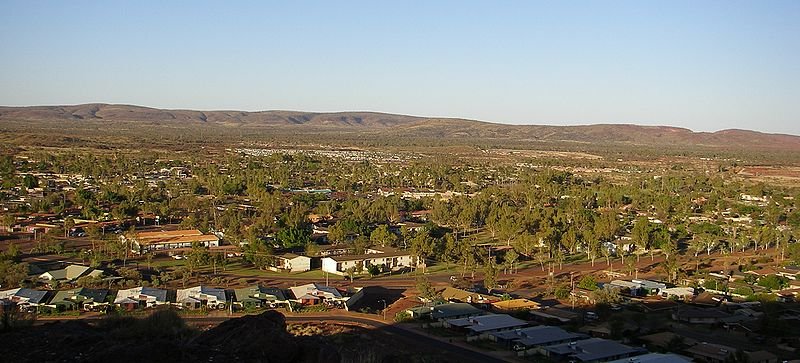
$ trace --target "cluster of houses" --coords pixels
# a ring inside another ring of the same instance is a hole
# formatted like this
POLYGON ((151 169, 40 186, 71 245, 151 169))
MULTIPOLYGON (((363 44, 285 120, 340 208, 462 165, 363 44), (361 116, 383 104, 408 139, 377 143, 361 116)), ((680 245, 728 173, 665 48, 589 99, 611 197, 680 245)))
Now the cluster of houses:
POLYGON ((593 338, 587 334, 570 332, 558 326, 540 325, 535 322, 520 319, 509 314, 491 313, 467 303, 450 303, 413 308, 407 311, 413 317, 431 320, 428 326, 447 329, 465 336, 467 341, 488 340, 515 352, 520 356, 541 355, 555 361, 588 362, 602 362, 619 360, 620 362, 647 361, 657 358, 658 362, 678 363, 691 362, 688 358, 673 354, 658 354, 650 353, 644 348, 626 345, 615 341, 601 338, 593 338))
MULTIPOLYGON (((686 339, 686 348, 679 354, 652 353, 641 345, 631 345, 608 339, 611 335, 602 325, 585 325, 578 332, 565 329, 560 325, 571 323, 594 321, 598 316, 590 312, 583 314, 564 306, 542 307, 536 302, 524 299, 503 300, 494 296, 449 287, 440 292, 443 302, 411 308, 405 311, 409 316, 426 322, 423 326, 448 330, 452 334, 461 335, 468 341, 489 341, 514 352, 520 356, 540 355, 552 361, 587 362, 651 362, 678 363, 694 361, 713 362, 723 362, 733 358, 738 349, 707 343, 702 343, 686 339)), ((693 299, 685 300, 691 304, 682 304, 665 298, 675 296, 688 296, 682 288, 669 288, 657 281, 635 280, 614 280, 609 286, 623 290, 630 297, 651 296, 668 303, 674 320, 689 324, 725 324, 729 326, 755 320, 763 314, 758 311, 758 303, 728 303, 713 307, 693 304, 693 299)), ((749 362, 768 363, 777 363, 777 356, 765 350, 739 352, 746 355, 749 362)), ((708 299, 708 293, 702 293, 696 296, 692 291, 690 295, 703 301, 708 299)), ((662 351, 666 348, 648 342, 647 346, 662 351)), ((796 317, 788 317, 800 319, 799 312, 796 317)))
MULTIPOLYGON (((417 268, 421 262, 414 256, 410 252, 389 247, 375 247, 366 249, 365 254, 351 254, 348 249, 335 246, 329 246, 320 252, 321 257, 313 257, 289 252, 275 255, 270 269, 277 271, 302 272, 311 270, 314 265, 321 266, 321 271, 337 275, 345 275, 351 272, 358 274, 368 272, 372 266, 378 267, 381 272, 395 271, 407 268, 417 268)), ((129 246, 134 253, 141 254, 155 252, 164 252, 178 256, 183 252, 187 252, 195 245, 206 247, 211 251, 227 251, 236 246, 221 246, 219 237, 214 234, 205 234, 197 229, 185 230, 145 232, 140 232, 133 236, 120 235, 120 239, 129 246)))
POLYGON ((115 291, 104 289, 81 288, 56 291, 45 291, 26 288, 18 288, 0 291, 0 309, 17 309, 30 312, 67 311, 107 311, 113 307, 127 311, 164 306, 170 306, 186 310, 205 309, 230 309, 281 308, 292 309, 297 306, 308 305, 322 305, 346 309, 349 299, 358 298, 358 289, 351 291, 343 291, 336 288, 314 283, 284 289, 256 285, 238 289, 225 289, 206 286, 199 286, 173 290, 150 287, 137 287, 115 291))

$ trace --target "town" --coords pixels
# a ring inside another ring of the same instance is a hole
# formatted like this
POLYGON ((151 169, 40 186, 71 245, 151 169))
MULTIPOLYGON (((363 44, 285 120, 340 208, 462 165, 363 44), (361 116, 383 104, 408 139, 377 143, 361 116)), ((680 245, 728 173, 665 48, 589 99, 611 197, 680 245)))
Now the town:
POLYGON ((373 152, 321 152, 319 144, 315 150, 211 149, 198 153, 174 152, 168 155, 129 152, 107 154, 29 149, 4 155, 0 161, 2 221, 0 297, 4 328, 71 319, 94 319, 108 315, 139 316, 168 308, 198 322, 231 319, 277 309, 290 317, 348 316, 402 328, 419 338, 437 342, 502 361, 511 361, 776 362, 796 357, 800 342, 794 323, 800 316, 795 299, 800 290, 799 191, 790 167, 770 169, 729 158, 670 157, 666 160, 632 161, 550 152, 499 154, 469 151, 459 154, 373 152))

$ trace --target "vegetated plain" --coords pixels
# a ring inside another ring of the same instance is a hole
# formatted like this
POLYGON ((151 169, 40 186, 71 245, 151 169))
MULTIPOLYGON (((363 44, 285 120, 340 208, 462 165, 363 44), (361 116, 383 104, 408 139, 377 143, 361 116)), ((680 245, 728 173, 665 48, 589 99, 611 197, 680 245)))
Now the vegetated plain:
MULTIPOLYGON (((438 119, 362 112, 325 114, 298 112, 175 111, 100 104, 92 105, 0 109, 2 226, 7 230, 0 241, 2 286, 58 289, 76 286, 118 289, 143 285, 172 289, 204 284, 233 289, 254 284, 284 288, 312 281, 348 288, 374 285, 402 289, 404 297, 388 302, 390 316, 418 303, 417 296, 436 301, 441 288, 448 285, 506 296, 551 301, 602 312, 600 323, 610 327, 613 337, 635 343, 645 328, 619 328, 619 316, 636 319, 657 313, 639 312, 633 301, 624 316, 602 307, 632 299, 598 286, 615 279, 649 278, 673 285, 688 286, 737 300, 759 301, 765 305, 752 333, 766 338, 769 351, 786 358, 792 354, 778 346, 799 347, 797 332, 781 318, 794 308, 792 300, 797 287, 788 272, 800 259, 800 137, 733 130, 702 134, 679 128, 624 125, 570 126, 512 126, 457 119, 438 119), (330 244, 359 254, 374 246, 390 246, 409 253, 426 265, 406 271, 350 271, 334 278, 316 270, 300 273, 273 272, 277 255, 289 252, 316 255, 330 244), (147 230, 197 229, 218 234, 237 252, 214 253, 199 246, 192 247, 183 259, 170 258, 169 253, 132 255, 117 233, 105 233, 106 225, 128 235, 147 230), (112 279, 87 278, 48 285, 29 275, 30 267, 64 260, 103 269, 112 279), (39 223, 53 226, 33 234, 39 223)), ((738 333, 722 326, 710 328, 708 338, 718 343, 740 342, 738 333)), ((648 333, 664 330, 666 324, 645 327, 648 333)))

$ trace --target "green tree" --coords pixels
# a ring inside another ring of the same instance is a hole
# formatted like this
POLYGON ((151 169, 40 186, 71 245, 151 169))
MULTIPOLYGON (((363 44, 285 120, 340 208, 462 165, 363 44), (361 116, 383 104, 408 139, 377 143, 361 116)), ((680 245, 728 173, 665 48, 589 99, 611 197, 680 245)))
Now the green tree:
POLYGON ((515 272, 514 268, 517 261, 519 257, 519 255, 515 250, 511 249, 506 252, 504 258, 505 265, 505 269, 510 272, 513 273, 515 272))
POLYGON ((411 244, 411 250, 423 267, 423 273, 425 273, 427 263, 426 262, 427 258, 434 252, 434 240, 428 233, 419 233, 412 239, 411 244))
POLYGON ((637 249, 637 261, 641 260, 640 259, 640 251, 645 251, 650 244, 650 232, 651 228, 650 223, 646 217, 639 217, 636 221, 631 232, 632 234, 632 238, 637 249))
POLYGON ((346 274, 350 280, 351 284, 354 280, 354 277, 357 272, 357 270, 355 266, 350 266, 352 267, 348 267, 345 271, 346 274))
POLYGON ((5 288, 19 287, 28 276, 28 267, 27 263, 16 263, 10 259, 0 259, 0 279, 1 285, 5 288))
POLYGON ((590 275, 586 275, 581 278, 577 286, 583 289, 593 291, 598 289, 598 284, 596 280, 590 275))
POLYGON ((621 302, 622 298, 619 293, 619 290, 605 286, 607 287, 595 289, 592 293, 592 300, 597 304, 604 304, 608 305, 621 302))
POLYGON ((758 285, 766 288, 772 291, 777 291, 782 289, 788 286, 788 279, 780 276, 772 275, 761 277, 758 281, 758 285))
POLYGON ((484 286, 490 291, 495 288, 497 284, 498 270, 495 262, 492 256, 485 261, 484 266, 484 286))
POLYGON ((309 230, 297 227, 290 227, 279 230, 275 237, 276 241, 285 249, 292 249, 306 246, 311 241, 310 236, 310 232, 309 230))
POLYGON ((69 237, 69 233, 71 229, 75 227, 75 222, 73 218, 69 217, 66 217, 64 221, 64 233, 65 233, 64 237, 67 238, 69 237))
POLYGON ((274 256, 274 252, 271 246, 267 245, 262 239, 254 239, 244 246, 244 259, 252 264, 256 269, 263 269, 271 265, 274 256))
POLYGON ((0 223, 10 232, 16 221, 16 217, 12 214, 8 213, 9 214, 4 214, 0 219, 0 223))
POLYGON ((419 276, 416 280, 416 287, 419 293, 420 297, 429 301, 433 301, 437 299, 438 295, 436 291, 429 280, 426 276, 419 276))
POLYGON ((187 256, 187 265, 189 268, 190 273, 193 273, 197 269, 202 266, 207 265, 210 260, 210 257, 207 248, 199 242, 193 242, 192 245, 191 250, 187 256))
POLYGON ((39 183, 37 178, 35 176, 28 174, 26 174, 23 178, 23 186, 28 189, 32 189, 38 187, 39 183))
POLYGON ((388 225, 382 224, 375 229, 371 232, 370 236, 370 240, 373 244, 380 245, 381 247, 392 246, 396 244, 397 236, 389 230, 388 225))

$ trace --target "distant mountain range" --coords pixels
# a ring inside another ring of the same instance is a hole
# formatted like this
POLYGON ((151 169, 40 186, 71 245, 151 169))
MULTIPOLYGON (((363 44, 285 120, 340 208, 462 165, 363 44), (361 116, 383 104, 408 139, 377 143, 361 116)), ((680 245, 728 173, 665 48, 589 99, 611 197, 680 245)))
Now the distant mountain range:
POLYGON ((371 112, 348 112, 322 113, 287 111, 262 111, 258 112, 222 111, 168 110, 126 105, 95 104, 63 106, 0 107, 0 123, 4 121, 48 122, 59 121, 78 123, 83 121, 104 122, 145 123, 149 125, 182 125, 201 124, 224 127, 272 128, 342 132, 436 138, 459 138, 525 141, 548 141, 590 143, 620 143, 636 145, 668 145, 673 146, 688 145, 744 149, 800 151, 800 136, 731 129, 714 132, 694 132, 688 129, 664 126, 644 126, 621 124, 606 124, 575 126, 509 125, 463 119, 419 117, 371 112))

